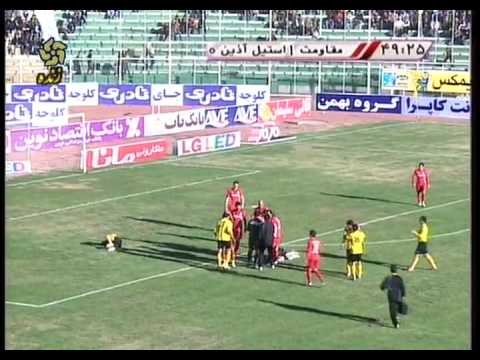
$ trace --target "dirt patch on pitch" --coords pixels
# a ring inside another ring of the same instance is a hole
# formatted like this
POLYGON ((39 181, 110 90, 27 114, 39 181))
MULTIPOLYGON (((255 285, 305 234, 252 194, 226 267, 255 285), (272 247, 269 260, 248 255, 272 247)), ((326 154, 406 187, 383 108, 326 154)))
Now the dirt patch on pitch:
POLYGON ((67 183, 69 182, 46 182, 41 184, 41 188, 43 189, 52 190, 72 190, 77 191, 88 190, 92 190, 92 186, 86 181, 82 181, 84 182, 67 183))

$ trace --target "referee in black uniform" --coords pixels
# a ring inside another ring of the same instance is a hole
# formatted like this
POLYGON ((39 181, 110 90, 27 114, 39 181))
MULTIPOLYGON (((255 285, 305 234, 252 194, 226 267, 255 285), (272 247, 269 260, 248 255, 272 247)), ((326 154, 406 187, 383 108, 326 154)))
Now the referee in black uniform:
POLYGON ((395 328, 399 328, 400 326, 398 316, 398 312, 405 314, 406 312, 406 305, 403 301, 403 297, 407 296, 403 280, 398 274, 396 265, 391 265, 390 269, 391 271, 391 275, 386 277, 383 281, 380 286, 381 290, 387 290, 387 295, 389 306, 390 317, 395 328))
POLYGON ((259 249, 259 244, 262 232, 264 221, 261 216, 257 216, 249 221, 247 227, 248 232, 249 230, 248 248, 248 252, 247 256, 248 262, 248 266, 251 266, 252 257, 255 250, 255 253, 253 265, 257 264, 257 261, 259 249))

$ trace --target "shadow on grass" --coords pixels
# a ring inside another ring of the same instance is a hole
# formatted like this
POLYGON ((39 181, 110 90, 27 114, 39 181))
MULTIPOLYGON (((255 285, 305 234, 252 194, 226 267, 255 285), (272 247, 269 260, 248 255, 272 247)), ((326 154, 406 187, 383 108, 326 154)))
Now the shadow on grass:
POLYGON ((213 230, 212 233, 212 237, 208 238, 206 237, 202 237, 193 235, 185 235, 173 233, 165 232, 157 232, 157 234, 162 235, 172 236, 181 238, 190 239, 195 239, 209 241, 216 242, 216 241, 213 236, 213 230))
POLYGON ((274 305, 289 310, 309 312, 315 314, 331 316, 353 321, 361 322, 379 326, 386 327, 385 325, 381 323, 379 319, 352 314, 334 312, 332 311, 327 311, 314 308, 296 305, 283 303, 268 300, 260 299, 256 299, 259 301, 265 303, 274 305))
POLYGON ((411 202, 407 202, 397 201, 386 199, 374 197, 362 196, 345 194, 333 193, 323 192, 319 191, 321 192, 317 192, 317 194, 328 196, 344 198, 351 199, 366 200, 382 202, 396 204, 408 205, 415 206, 416 208, 417 205, 411 202))
POLYGON ((164 225, 177 227, 189 229, 195 229, 213 232, 213 227, 204 227, 192 225, 183 224, 179 223, 165 221, 156 219, 142 218, 138 218, 129 216, 125 216, 125 218, 136 221, 152 223, 160 225, 164 225))
MULTIPOLYGON (((278 265, 278 268, 281 268, 305 272, 306 268, 302 265, 290 263, 282 263, 278 265)), ((322 272, 326 275, 330 277, 343 278, 345 278, 345 273, 341 271, 331 270, 320 268, 321 273, 322 272)))
MULTIPOLYGON (((216 266, 216 250, 180 244, 164 242, 151 242, 147 240, 136 240, 130 239, 130 241, 150 242, 156 246, 149 246, 141 245, 135 248, 124 247, 117 252, 124 254, 178 263, 195 268, 199 268, 211 272, 220 273, 216 266)), ((254 269, 248 269, 241 267, 248 272, 239 272, 238 268, 220 272, 226 276, 250 278, 257 280, 276 282, 284 284, 304 287, 306 284, 302 281, 297 282, 293 281, 266 276, 258 274, 259 271, 254 269)), ((82 242, 81 244, 103 249, 98 243, 90 242, 82 242)), ((265 269, 264 273, 269 270, 265 269)))
MULTIPOLYGON (((372 264, 390 268, 390 266, 395 263, 389 262, 387 262, 372 260, 364 256, 362 258, 362 262, 368 264, 372 264)), ((323 256, 327 258, 341 259, 346 260, 346 256, 329 253, 322 253, 322 257, 323 256)), ((404 270, 402 269, 406 267, 407 266, 399 264, 395 264, 398 268, 404 270)))
MULTIPOLYGON (((169 232, 158 232, 155 234, 162 235, 176 237, 192 240, 201 240, 213 242, 217 242, 216 241, 213 237, 213 231, 212 233, 212 237, 210 238, 193 235, 188 235, 180 234, 169 232)), ((123 239, 133 241, 139 241, 155 244, 159 242, 148 240, 136 239, 132 239, 127 237, 123 237, 123 239)))
POLYGON ((82 242, 79 244, 83 245, 87 245, 95 247, 97 249, 105 249, 105 247, 104 246, 99 243, 101 242, 91 242, 85 241, 87 242, 82 242))

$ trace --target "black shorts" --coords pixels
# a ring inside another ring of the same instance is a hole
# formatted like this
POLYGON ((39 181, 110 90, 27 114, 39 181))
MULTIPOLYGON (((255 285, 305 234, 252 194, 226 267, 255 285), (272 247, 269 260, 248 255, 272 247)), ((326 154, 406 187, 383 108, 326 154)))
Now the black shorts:
POLYGON ((362 254, 351 254, 351 260, 352 262, 361 261, 362 254))
POLYGON ((346 250, 346 258, 348 263, 349 261, 349 263, 353 261, 352 259, 352 255, 351 250, 346 250))
POLYGON ((428 253, 427 243, 423 242, 419 242, 415 251, 415 254, 418 255, 423 255, 428 253))
POLYGON ((226 249, 230 248, 231 244, 231 241, 223 241, 217 240, 217 248, 218 250, 222 249, 226 249))

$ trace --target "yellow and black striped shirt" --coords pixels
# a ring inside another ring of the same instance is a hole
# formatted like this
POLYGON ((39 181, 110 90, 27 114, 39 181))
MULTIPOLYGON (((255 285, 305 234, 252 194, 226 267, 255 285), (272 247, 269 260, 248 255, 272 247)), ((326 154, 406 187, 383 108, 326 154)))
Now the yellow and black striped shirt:
POLYGON ((217 240, 220 241, 230 241, 234 239, 232 239, 233 229, 233 222, 228 218, 222 218, 218 223, 216 228, 215 235, 217 240))

